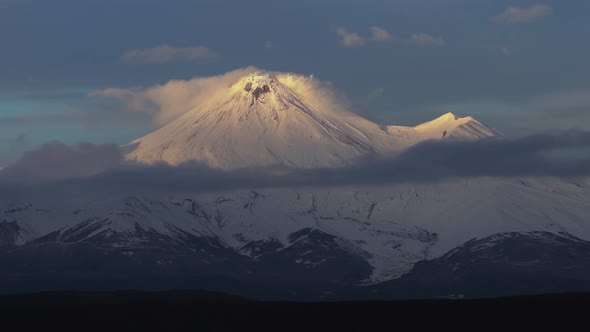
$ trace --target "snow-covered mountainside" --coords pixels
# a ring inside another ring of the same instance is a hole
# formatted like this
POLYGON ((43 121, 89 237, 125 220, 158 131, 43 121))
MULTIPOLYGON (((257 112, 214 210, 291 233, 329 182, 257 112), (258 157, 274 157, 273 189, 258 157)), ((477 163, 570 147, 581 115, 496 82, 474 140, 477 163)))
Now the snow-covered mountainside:
MULTIPOLYGON (((565 181, 547 178, 502 179, 497 178, 458 179, 426 184, 401 184, 381 187, 321 188, 301 190, 271 189, 202 194, 154 193, 140 197, 123 195, 98 198, 81 194, 66 199, 52 200, 42 195, 17 199, 6 207, 0 218, 8 235, 1 237, 15 239, 12 244, 28 250, 53 245, 91 244, 129 260, 154 265, 153 269, 187 268, 187 256, 194 266, 213 265, 226 272, 235 264, 255 264, 250 270, 251 275, 276 273, 267 262, 282 262, 282 270, 310 277, 317 276, 317 270, 330 266, 323 275, 336 278, 346 271, 354 275, 355 282, 376 282, 398 277, 411 269, 417 261, 434 258, 474 238, 483 238, 497 233, 539 231, 569 234, 590 241, 590 224, 587 219, 590 211, 590 183, 565 181), (233 262, 221 269, 217 262, 233 262), (156 250, 158 254, 145 254, 156 250)), ((189 270, 193 272, 218 271, 212 268, 189 270)))
MULTIPOLYGON (((168 276, 172 275, 193 276, 213 275, 252 280, 308 280, 353 285, 381 282, 404 276, 419 261, 435 259, 471 240, 486 238, 498 233, 520 233, 541 232, 590 240, 590 182, 586 179, 480 177, 476 178, 455 178, 423 183, 400 183, 377 186, 364 185, 333 188, 319 187, 234 190, 225 192, 151 192, 140 195, 122 192, 108 195, 84 191, 55 195, 31 191, 0 202, 0 276, 68 273, 75 276, 133 274, 168 276)), ((191 160, 202 161, 213 167, 230 168, 279 164, 292 167, 340 166, 357 157, 369 154, 398 152, 425 140, 474 140, 502 136, 471 117, 459 118, 450 113, 416 127, 389 126, 385 128, 346 111, 328 108, 299 86, 306 81, 286 74, 257 73, 241 79, 158 130, 126 145, 127 158, 147 163, 161 161, 176 164, 191 160)))
POLYGON ((534 294, 590 291, 590 243, 566 233, 544 232, 517 232, 498 233, 484 238, 472 240, 438 258, 417 263, 412 270, 400 279, 380 285, 381 292, 399 295, 403 293, 410 297, 489 297, 508 296, 516 294, 534 294))

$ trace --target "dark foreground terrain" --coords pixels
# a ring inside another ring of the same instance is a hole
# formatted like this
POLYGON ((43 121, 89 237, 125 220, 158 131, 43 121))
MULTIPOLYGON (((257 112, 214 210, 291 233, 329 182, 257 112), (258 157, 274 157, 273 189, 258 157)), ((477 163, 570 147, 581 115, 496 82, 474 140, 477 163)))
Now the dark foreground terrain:
POLYGON ((173 331, 183 330, 202 331, 442 331, 538 331, 542 330, 565 331, 588 331, 590 324, 587 308, 590 304, 590 294, 573 294, 547 295, 479 300, 437 300, 382 302, 260 302, 214 293, 190 291, 148 293, 132 292, 102 293, 48 293, 0 296, 0 320, 4 330, 22 329, 63 330, 150 330, 173 331))

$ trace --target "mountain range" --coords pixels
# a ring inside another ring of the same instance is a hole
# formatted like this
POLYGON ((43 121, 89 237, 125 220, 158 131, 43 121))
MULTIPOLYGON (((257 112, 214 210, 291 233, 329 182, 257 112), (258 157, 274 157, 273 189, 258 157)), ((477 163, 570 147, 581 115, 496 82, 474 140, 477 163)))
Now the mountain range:
MULTIPOLYGON (((148 285, 161 288, 188 286, 265 297, 264 287, 276 288, 275 296, 283 298, 330 298, 354 293, 360 297, 475 296, 568 290, 588 284, 590 225, 590 181, 586 179, 564 179, 549 177, 456 177, 436 181, 330 187, 260 188, 207 192, 163 191, 134 194, 122 192, 110 196, 80 191, 57 199, 33 191, 0 203, 0 277, 8 281, 0 291, 20 291, 69 286, 84 287, 133 287, 121 280, 151 280, 148 285), (487 290, 480 280, 487 280, 490 286, 487 290), (106 286, 99 280, 111 280, 106 286)), ((348 165, 365 156, 395 155, 426 141, 451 141, 502 140, 502 134, 471 117, 460 118, 451 113, 415 127, 379 125, 346 110, 329 108, 302 76, 260 72, 243 77, 157 130, 122 147, 127 160, 143 164, 167 163, 177 165, 194 160, 215 169, 230 170, 277 165, 295 169, 334 168, 348 165)))

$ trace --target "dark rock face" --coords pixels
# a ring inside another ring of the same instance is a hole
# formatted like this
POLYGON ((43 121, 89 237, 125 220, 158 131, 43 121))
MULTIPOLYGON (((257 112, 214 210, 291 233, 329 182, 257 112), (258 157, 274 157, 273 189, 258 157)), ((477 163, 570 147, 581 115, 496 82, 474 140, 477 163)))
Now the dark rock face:
POLYGON ((107 218, 91 218, 69 229, 57 231, 30 242, 10 252, 0 256, 0 266, 5 266, 18 273, 40 273, 51 271, 46 265, 61 266, 60 271, 75 274, 82 272, 89 274, 97 274, 106 273, 126 275, 132 275, 149 273, 158 274, 200 273, 205 275, 209 273, 237 273, 244 268, 245 260, 237 253, 221 244, 217 238, 201 236, 187 233, 177 228, 171 227, 168 234, 163 234, 150 229, 145 229, 136 224, 133 231, 117 232, 106 227, 111 221, 107 218))
POLYGON ((244 89, 245 91, 250 92, 252 89, 252 82, 248 82, 245 86, 244 89))
MULTIPOLYGON (((290 235, 291 245, 285 246, 275 239, 250 241, 239 252, 227 247, 215 236, 190 234, 172 226, 164 233, 142 228, 138 223, 134 229, 121 232, 112 229, 110 217, 87 219, 72 227, 54 232, 22 245, 0 248, 0 279, 12 279, 16 286, 5 285, 10 292, 19 287, 30 290, 40 290, 20 280, 36 280, 37 285, 43 285, 48 279, 58 283, 67 289, 69 281, 82 288, 101 280, 111 280, 110 286, 117 289, 118 280, 151 279, 158 286, 166 285, 168 280, 190 281, 190 287, 205 287, 191 281, 214 277, 212 284, 217 285, 216 278, 246 281, 263 286, 269 282, 279 289, 286 285, 305 284, 329 286, 334 283, 354 284, 370 276, 372 269, 361 253, 353 252, 346 243, 334 236, 315 229, 306 228, 290 235)), ((14 232, 18 231, 16 223, 2 223, 0 230, 8 238, 7 242, 13 243, 14 232)), ((224 281, 223 287, 233 283, 224 281)), ((0 291, 7 290, 0 286, 0 291)), ((126 284, 120 287, 130 287, 126 284)))
POLYGON ((9 221, 5 219, 0 220, 0 247, 7 246, 11 246, 15 244, 20 235, 21 228, 19 226, 15 221, 9 221))
POLYGON ((258 99, 262 93, 262 89, 259 87, 257 87, 257 89, 256 87, 252 93, 252 94, 256 100, 257 99, 258 99))
MULTIPOLYGON (((261 96, 262 95, 270 92, 270 86, 268 85, 264 85, 261 87, 259 86, 255 88, 252 92, 252 94, 257 101, 261 96)), ((249 83, 246 85, 250 84, 250 86, 249 88, 251 89, 251 83, 249 83)), ((251 90, 246 90, 246 91, 250 91, 251 90)))
POLYGON ((24 226, 14 219, 9 216, 4 215, 6 216, 0 219, 0 248, 5 249, 9 247, 14 247, 23 243, 35 235, 28 226, 24 226))
POLYGON ((308 280, 326 280, 344 282, 354 284, 370 276, 373 268, 366 262, 367 254, 350 251, 346 244, 334 236, 317 229, 305 228, 290 235, 290 240, 294 242, 289 247, 269 251, 260 257, 260 263, 257 267, 262 275, 267 275, 275 279, 308 280))
MULTIPOLYGON (((314 228, 304 228, 290 234, 288 245, 272 238, 247 242, 236 233, 235 238, 245 243, 239 251, 226 247, 223 241, 212 235, 187 233, 172 226, 165 232, 142 228, 139 224, 121 233, 110 227, 111 218, 88 218, 75 226, 57 231, 19 246, 15 242, 21 230, 17 222, 0 221, 0 235, 4 245, 0 246, 0 282, 0 292, 29 291, 43 291, 50 282, 55 289, 86 289, 98 283, 110 289, 185 288, 209 289, 263 298, 288 299, 376 299, 450 297, 454 296, 469 297, 501 296, 538 293, 590 291, 590 243, 565 233, 559 234, 544 232, 514 233, 501 233, 481 239, 472 240, 436 259, 418 262, 410 272, 400 278, 377 285, 360 287, 359 282, 368 278, 373 268, 368 264, 369 254, 354 249, 350 244, 336 236, 314 228)), ((437 234, 420 233, 407 235, 429 242, 436 243, 437 234)), ((186 201, 187 213, 201 213, 193 201, 186 201)))
POLYGON ((418 262, 411 271, 399 279, 384 284, 382 288, 386 293, 412 297, 426 297, 459 295, 467 297, 478 297, 590 290, 590 242, 579 239, 567 234, 557 234, 546 232, 532 232, 528 233, 502 233, 481 239, 474 239, 436 259, 418 262))

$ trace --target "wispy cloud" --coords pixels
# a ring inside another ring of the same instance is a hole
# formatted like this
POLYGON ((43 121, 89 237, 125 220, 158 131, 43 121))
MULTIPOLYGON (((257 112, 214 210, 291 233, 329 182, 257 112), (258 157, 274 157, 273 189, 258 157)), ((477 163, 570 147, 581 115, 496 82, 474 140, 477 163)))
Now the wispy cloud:
POLYGON ((109 88, 99 91, 90 93, 89 97, 113 99, 121 101, 125 110, 132 112, 146 113, 151 116, 156 125, 164 125, 198 105, 214 98, 221 93, 225 93, 226 87, 234 83, 240 78, 257 71, 259 69, 252 67, 248 67, 230 72, 223 75, 208 77, 197 77, 190 80, 173 80, 161 85, 152 86, 147 88, 133 88, 127 89, 113 88, 109 88))
POLYGON ((552 7, 545 5, 540 5, 536 4, 525 8, 521 7, 516 7, 512 6, 507 8, 500 14, 494 18, 494 22, 501 24, 523 24, 532 23, 543 19, 544 18, 552 15, 553 11, 552 7))
POLYGON ((373 41, 378 42, 388 42, 393 40, 394 38, 392 34, 387 31, 383 28, 377 26, 373 26, 371 27, 370 28, 372 37, 371 37, 373 41))
POLYGON ((502 47, 501 49, 500 47, 500 54, 505 57, 507 57, 511 55, 512 53, 510 49, 506 47, 502 47))
POLYGON ((271 40, 266 40, 264 43, 264 48, 269 49, 273 48, 273 44, 271 40))
POLYGON ((349 32, 345 27, 336 27, 335 32, 339 38, 340 44, 346 47, 358 47, 363 45, 366 43, 365 39, 361 37, 358 33, 353 32, 349 32))
POLYGON ((160 45, 150 49, 139 49, 127 51, 121 55, 121 60, 128 63, 149 64, 160 64, 181 61, 194 61, 211 60, 219 58, 220 55, 216 52, 205 46, 175 47, 167 45, 160 45))
POLYGON ((443 38, 434 36, 426 33, 416 33, 411 35, 407 41, 408 43, 423 46, 443 46, 447 43, 446 42, 443 38))

